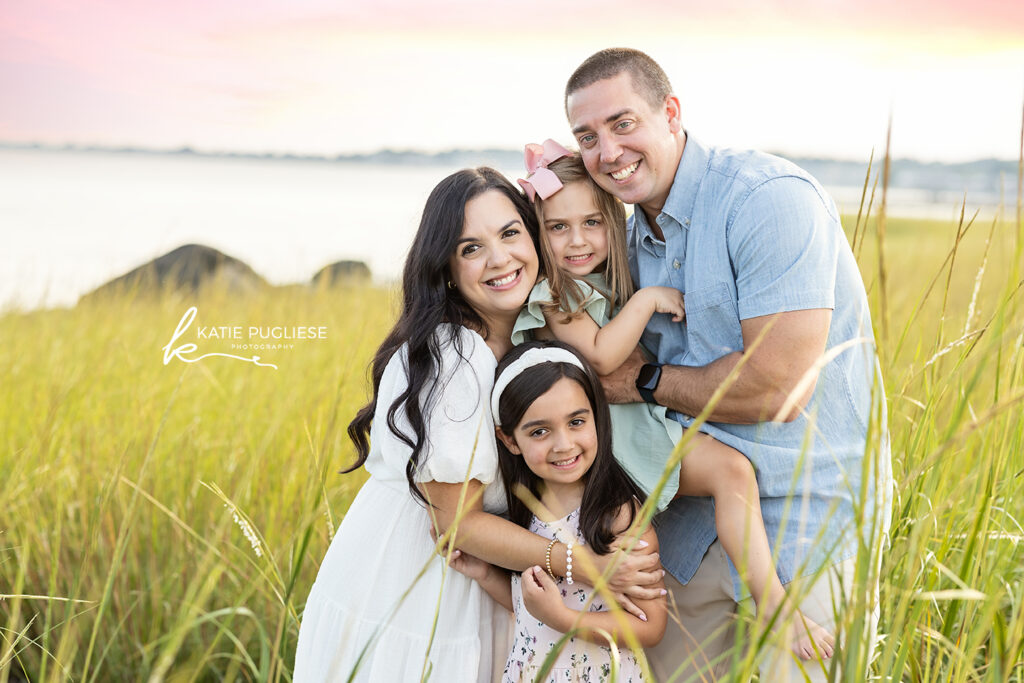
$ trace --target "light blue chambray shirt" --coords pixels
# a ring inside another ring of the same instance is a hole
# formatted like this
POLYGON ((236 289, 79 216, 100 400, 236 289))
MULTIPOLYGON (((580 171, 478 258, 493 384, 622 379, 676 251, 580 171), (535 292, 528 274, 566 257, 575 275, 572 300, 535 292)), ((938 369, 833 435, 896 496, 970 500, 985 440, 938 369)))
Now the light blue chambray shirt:
MULTIPOLYGON (((706 147, 689 134, 670 194, 657 220, 665 239, 655 237, 639 207, 627 225, 630 272, 638 287, 657 285, 674 287, 685 293, 686 322, 674 324, 668 315, 655 315, 647 327, 642 343, 664 364, 703 366, 726 354, 743 348, 740 320, 781 312, 823 308, 833 309, 826 349, 833 349, 849 340, 861 339, 840 352, 822 370, 806 410, 794 422, 745 425, 708 422, 700 429, 745 454, 755 466, 768 538, 777 557, 777 569, 783 583, 856 554, 855 510, 862 510, 861 487, 871 502, 879 491, 883 525, 888 525, 891 472, 888 437, 880 439, 876 472, 862 473, 874 383, 882 397, 866 291, 833 202, 813 178, 790 162, 767 154, 706 147)), ((663 566, 684 584, 691 578, 716 535, 713 502, 707 498, 678 498, 657 518, 663 566)), ((735 568, 731 566, 736 598, 744 596, 735 568)), ((694 418, 672 413, 686 427, 694 418)))

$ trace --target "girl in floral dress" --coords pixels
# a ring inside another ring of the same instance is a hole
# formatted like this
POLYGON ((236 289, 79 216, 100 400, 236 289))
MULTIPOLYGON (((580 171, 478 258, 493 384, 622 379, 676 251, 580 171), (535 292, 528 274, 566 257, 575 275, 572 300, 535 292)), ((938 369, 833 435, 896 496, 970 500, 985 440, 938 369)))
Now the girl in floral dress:
MULTIPOLYGON (((545 565, 550 565, 550 550, 557 541, 566 547, 566 577, 555 576, 548 567, 535 566, 511 575, 468 554, 453 553, 452 567, 476 580, 497 601, 515 614, 514 644, 506 663, 503 682, 536 681, 545 661, 566 633, 572 634, 561 646, 553 666, 542 680, 562 682, 643 681, 641 667, 629 644, 650 647, 662 640, 667 618, 664 600, 636 601, 646 617, 641 619, 624 612, 610 613, 606 603, 590 586, 573 579, 572 549, 585 545, 598 554, 609 552, 611 543, 631 527, 644 495, 612 456, 609 411, 598 379, 586 362, 565 344, 552 341, 524 343, 509 352, 498 366, 491 402, 498 440, 499 465, 506 489, 511 520, 535 533, 552 539, 545 565), (618 648, 617 663, 609 642, 609 636, 618 648), (532 501, 532 512, 525 501, 532 501)), ((656 534, 649 526, 640 536, 640 544, 657 544, 656 534)))

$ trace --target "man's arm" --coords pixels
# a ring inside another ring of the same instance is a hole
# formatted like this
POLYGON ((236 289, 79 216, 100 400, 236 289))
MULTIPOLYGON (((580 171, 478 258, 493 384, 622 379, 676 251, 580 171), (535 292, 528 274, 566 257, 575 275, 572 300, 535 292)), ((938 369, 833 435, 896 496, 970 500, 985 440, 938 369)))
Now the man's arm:
MULTIPOLYGON (((814 389, 818 370, 814 364, 824 354, 832 313, 830 309, 810 309, 749 318, 741 322, 744 351, 730 353, 703 367, 664 366, 658 387, 654 394, 658 403, 679 412, 694 416, 700 414, 715 392, 739 364, 743 363, 730 387, 716 404, 709 417, 713 421, 740 424, 748 424, 774 419, 786 400, 808 372, 812 373, 812 381, 803 383, 802 392, 781 420, 793 421, 806 406, 814 389)), ((644 358, 637 351, 614 372, 601 378, 610 401, 615 404, 642 401, 635 387, 635 382, 644 358)))

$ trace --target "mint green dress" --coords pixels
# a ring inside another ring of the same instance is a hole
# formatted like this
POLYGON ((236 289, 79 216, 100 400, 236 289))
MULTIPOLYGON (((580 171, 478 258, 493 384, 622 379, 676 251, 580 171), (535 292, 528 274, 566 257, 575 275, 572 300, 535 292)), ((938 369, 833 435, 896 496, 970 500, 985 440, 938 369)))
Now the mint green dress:
MULTIPOLYGON (((610 408, 612 425, 613 449, 616 458, 639 486, 649 495, 660 481, 664 473, 668 459, 683 433, 682 425, 667 416, 666 407, 645 403, 612 404, 610 408)), ((515 345, 532 339, 534 331, 547 325, 541 306, 552 301, 548 280, 544 279, 536 284, 514 326, 512 340, 515 345)), ((613 314, 609 300, 604 294, 608 289, 603 273, 593 273, 578 281, 584 299, 582 309, 600 326, 607 325, 613 314)), ((677 494, 679 479, 679 465, 676 463, 657 499, 657 510, 663 510, 677 494)))

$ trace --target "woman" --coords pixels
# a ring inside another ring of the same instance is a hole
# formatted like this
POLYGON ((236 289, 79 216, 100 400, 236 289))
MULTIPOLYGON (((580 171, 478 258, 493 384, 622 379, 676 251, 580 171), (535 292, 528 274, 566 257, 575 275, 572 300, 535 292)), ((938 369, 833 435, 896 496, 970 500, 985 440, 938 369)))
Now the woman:
MULTIPOLYGON (((359 457, 371 476, 351 505, 329 549, 307 602, 300 630, 294 679, 299 682, 350 680, 389 683, 419 680, 429 671, 431 681, 491 681, 495 661, 506 653, 505 615, 475 582, 445 567, 429 534, 432 526, 443 534, 457 521, 455 547, 497 565, 520 571, 549 559, 554 572, 565 575, 565 549, 496 515, 504 510, 503 492, 498 484, 494 426, 487 406, 497 360, 510 348, 512 327, 537 278, 536 223, 530 206, 516 188, 493 169, 462 170, 441 181, 429 197, 403 273, 404 301, 399 319, 373 360, 373 398, 348 427, 359 457)), ((656 555, 627 557, 614 576, 613 589, 652 583, 660 577, 656 555)), ((608 556, 594 558, 599 570, 607 564, 608 556)))

